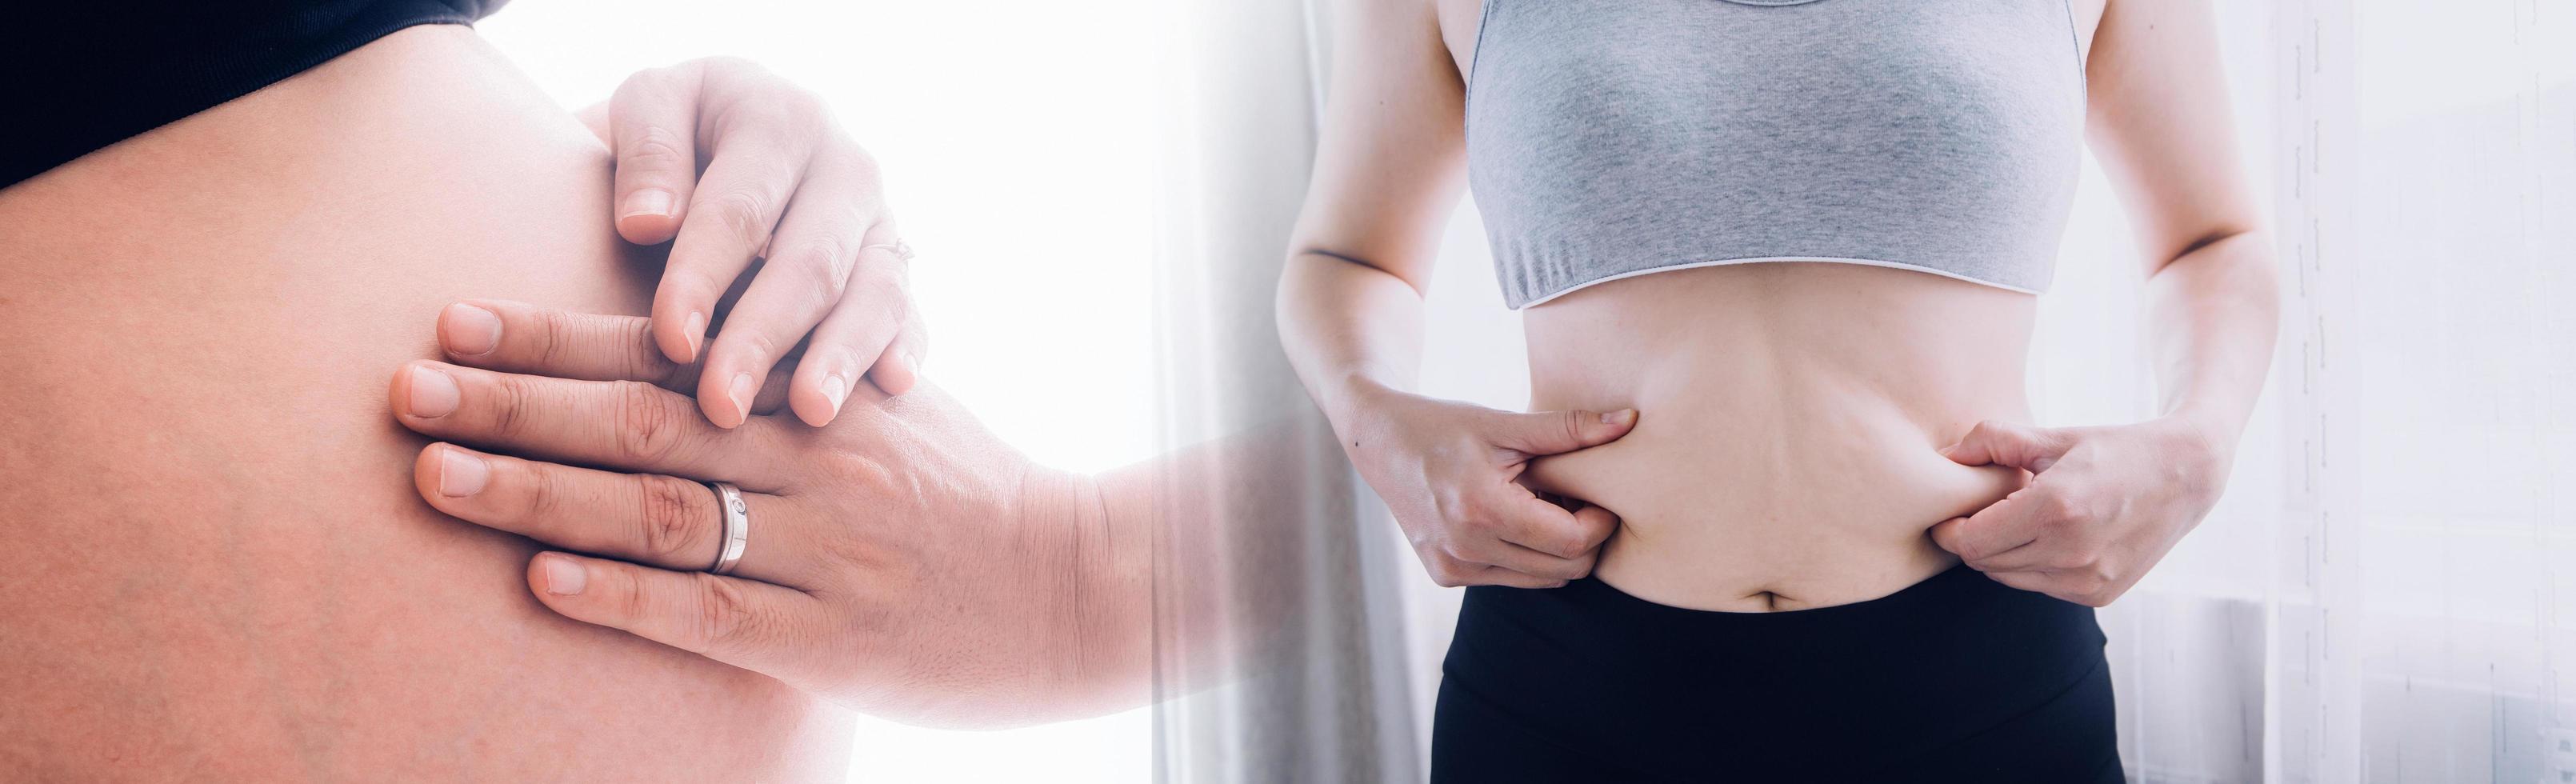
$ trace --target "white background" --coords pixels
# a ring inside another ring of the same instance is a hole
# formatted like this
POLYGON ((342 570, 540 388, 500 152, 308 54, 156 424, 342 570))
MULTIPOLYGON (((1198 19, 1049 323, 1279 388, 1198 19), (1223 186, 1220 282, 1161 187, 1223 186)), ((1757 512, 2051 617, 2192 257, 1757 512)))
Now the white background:
MULTIPOLYGON (((1145 459, 1155 450, 1150 268, 1154 45, 1146 0, 1095 2, 638 2, 596 3, 519 0, 477 27, 568 110, 603 100, 629 72, 706 55, 747 56, 826 96, 848 128, 884 166, 890 201, 915 249, 913 289, 933 336, 926 376, 958 398, 998 434, 1046 465, 1090 472, 1145 459)), ((1152 776, 1148 708, 1102 718, 1005 731, 938 731, 861 718, 853 745, 851 782, 997 781, 1138 782, 1152 776)))

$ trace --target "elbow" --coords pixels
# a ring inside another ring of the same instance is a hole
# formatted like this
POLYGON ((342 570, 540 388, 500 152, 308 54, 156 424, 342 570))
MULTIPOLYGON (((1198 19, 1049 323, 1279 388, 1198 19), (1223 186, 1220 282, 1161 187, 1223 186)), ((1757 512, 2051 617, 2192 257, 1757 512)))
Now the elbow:
POLYGON ((1274 290, 1272 310, 1274 328, 1284 343, 1292 335, 1296 325, 1296 310, 1300 297, 1300 263, 1297 255, 1291 254, 1284 263, 1274 290))
POLYGON ((2231 268, 2231 277, 2255 304, 2268 311, 2278 312, 2282 289, 2279 256, 2275 251, 2275 236, 2259 228, 2247 227, 2200 245, 2200 249, 2214 248, 2223 242, 2232 246, 2227 252, 2212 255, 2231 268))
POLYGON ((1300 246, 1290 254, 1285 275, 1294 275, 1301 272, 1320 273, 1332 271, 1357 269, 1385 275, 1395 279, 1413 290, 1417 296, 1427 296, 1427 281, 1414 279, 1387 265, 1372 261, 1364 257, 1314 246, 1300 246))
POLYGON ((2157 287, 2173 287, 2200 292, 2197 296, 2224 298, 2233 307, 2276 316, 2282 308, 2283 285, 2279 257, 2275 250, 2273 233, 2251 226, 2209 232, 2190 242, 2148 272, 2148 284, 2157 287))
POLYGON ((1332 254, 1302 248, 1292 251, 1284 260, 1274 293, 1273 306, 1274 325, 1284 344, 1288 344, 1293 353, 1294 344, 1303 333, 1315 310, 1331 287, 1331 278, 1344 264, 1342 258, 1332 254))
POLYGON ((2216 267, 2229 269, 2230 276, 2254 282, 2268 282, 2270 288, 2277 288, 2278 273, 2271 232, 2256 226, 2231 224, 2217 227, 2197 234, 2171 251, 2154 255, 2157 260, 2146 272, 2151 279, 2179 269, 2205 269, 2216 267))
POLYGON ((2268 234, 2252 222, 2227 221, 2208 224, 2191 233, 2171 232, 2157 238, 2141 247, 2142 254, 2149 263, 2146 270, 2150 278, 2184 262, 2221 257, 2242 257, 2250 255, 2269 255, 2268 234), (2246 249, 2261 249, 2261 254, 2248 254, 2246 249))
POLYGON ((2258 241, 2264 233, 2250 222, 2238 223, 2231 222, 2208 227, 2180 245, 2174 252, 2166 254, 2169 263, 2224 243, 2244 243, 2258 241))

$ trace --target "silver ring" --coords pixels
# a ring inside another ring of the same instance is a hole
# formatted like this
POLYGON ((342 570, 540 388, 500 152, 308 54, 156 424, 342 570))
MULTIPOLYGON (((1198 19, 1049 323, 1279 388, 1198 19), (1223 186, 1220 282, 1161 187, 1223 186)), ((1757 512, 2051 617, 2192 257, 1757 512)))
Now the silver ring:
POLYGON ((727 575, 737 566, 745 551, 750 526, 747 505, 737 486, 726 482, 706 482, 708 486, 717 493, 723 520, 723 539, 718 557, 708 572, 718 575, 727 575))
POLYGON ((882 243, 866 245, 859 248, 858 252, 863 253, 868 250, 880 248, 887 249, 901 261, 908 261, 914 259, 914 252, 905 241, 898 240, 892 243, 882 243))

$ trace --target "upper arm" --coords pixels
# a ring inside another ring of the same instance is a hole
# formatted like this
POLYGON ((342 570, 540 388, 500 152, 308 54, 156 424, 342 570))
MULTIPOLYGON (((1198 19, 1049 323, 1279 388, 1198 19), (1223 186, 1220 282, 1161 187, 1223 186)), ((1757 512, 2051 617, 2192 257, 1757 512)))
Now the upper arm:
POLYGON ((1292 253, 1323 253, 1382 270, 1420 291, 1426 287, 1442 226, 1464 183, 1463 81, 1443 42, 1436 6, 1432 0, 1348 0, 1335 7, 1334 55, 1314 168, 1292 242, 1292 253))
POLYGON ((2148 273, 2200 246, 2257 228, 2260 210, 2244 181, 2209 0, 2111 0, 2105 7, 2090 51, 2088 140, 2129 214, 2148 273))

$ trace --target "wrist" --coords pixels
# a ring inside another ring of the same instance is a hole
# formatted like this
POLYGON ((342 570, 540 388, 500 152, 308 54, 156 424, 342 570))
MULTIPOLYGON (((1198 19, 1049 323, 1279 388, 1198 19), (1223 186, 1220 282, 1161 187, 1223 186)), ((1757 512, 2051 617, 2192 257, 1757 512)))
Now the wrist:
POLYGON ((1391 397, 1408 394, 1365 374, 1355 373, 1344 378, 1325 393, 1324 411, 1345 450, 1350 448, 1356 434, 1368 428, 1368 423, 1378 416, 1391 397))
POLYGON ((1037 465, 1026 465, 1022 471, 1009 506, 1013 511, 1014 522, 1024 531, 1072 531, 1098 517, 1096 484, 1087 476, 1037 465))
POLYGON ((2186 437, 2192 448, 2200 451, 2224 464, 2231 464, 2235 447, 2241 437, 2244 419, 2199 409, 2184 408, 2175 411, 2160 418, 2186 437))
POLYGON ((2163 462, 2169 477, 2209 504, 2215 503, 2233 469, 2234 454, 2241 428, 2227 423, 2177 413, 2158 419, 2175 434, 2171 447, 2179 451, 2170 454, 2163 462))
POLYGON ((1112 510, 1111 488, 1095 476, 1032 466, 1021 484, 1019 527, 1022 537, 1053 542, 1048 550, 1057 555, 1052 584, 1071 588, 1059 594, 1061 603, 1042 621, 1055 627, 1048 637, 1062 641, 1075 664, 1054 681, 1051 702, 1082 716, 1142 701, 1135 694, 1150 671, 1152 580, 1150 521, 1130 510, 1112 510))

